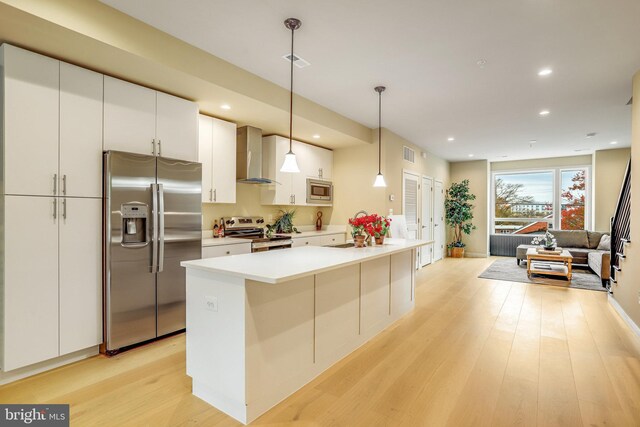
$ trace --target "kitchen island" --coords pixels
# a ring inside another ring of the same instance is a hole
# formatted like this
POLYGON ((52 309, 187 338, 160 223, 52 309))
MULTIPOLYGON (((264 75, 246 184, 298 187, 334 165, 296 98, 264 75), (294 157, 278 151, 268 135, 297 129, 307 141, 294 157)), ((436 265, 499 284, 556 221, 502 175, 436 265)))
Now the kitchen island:
POLYGON ((193 394, 243 423, 249 423, 386 328, 414 308, 414 277, 417 248, 429 242, 420 240, 386 239, 384 245, 360 248, 305 247, 182 262, 187 278, 187 374, 193 378, 193 394))

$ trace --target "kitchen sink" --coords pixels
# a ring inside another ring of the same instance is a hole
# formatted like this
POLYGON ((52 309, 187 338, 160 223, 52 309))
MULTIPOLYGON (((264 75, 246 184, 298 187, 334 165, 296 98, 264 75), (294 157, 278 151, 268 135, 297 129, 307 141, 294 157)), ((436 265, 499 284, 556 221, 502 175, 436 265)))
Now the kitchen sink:
POLYGON ((351 243, 346 243, 337 245, 333 245, 329 247, 338 248, 349 248, 354 247, 354 243, 352 241, 351 243))

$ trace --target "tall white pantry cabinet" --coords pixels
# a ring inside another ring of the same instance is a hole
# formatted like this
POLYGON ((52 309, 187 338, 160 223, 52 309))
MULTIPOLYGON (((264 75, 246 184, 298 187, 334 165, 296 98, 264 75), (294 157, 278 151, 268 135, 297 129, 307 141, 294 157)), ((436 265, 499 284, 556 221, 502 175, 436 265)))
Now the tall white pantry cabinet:
POLYGON ((0 358, 2 371, 9 371, 99 345, 102 341, 101 234, 102 201, 101 172, 103 125, 103 75, 5 44, 0 47, 0 62, 3 72, 0 81, 2 127, 0 134, 2 181, 0 192, 0 299, 0 358))

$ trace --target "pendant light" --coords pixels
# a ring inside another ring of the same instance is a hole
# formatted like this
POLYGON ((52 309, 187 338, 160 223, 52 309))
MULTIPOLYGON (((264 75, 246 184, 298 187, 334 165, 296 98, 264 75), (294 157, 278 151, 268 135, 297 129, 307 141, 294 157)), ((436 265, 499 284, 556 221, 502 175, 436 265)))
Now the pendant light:
POLYGON ((378 157, 378 163, 379 169, 373 187, 385 187, 387 186, 382 173, 381 172, 381 98, 382 92, 387 88, 383 86, 376 86, 375 89, 379 96, 379 116, 378 139, 379 150, 378 157))
POLYGON ((300 170, 297 164, 296 157, 292 150, 292 133, 293 111, 293 84, 294 62, 294 31, 301 27, 301 21, 295 18, 287 18, 284 22, 286 28, 291 30, 291 40, 290 73, 290 115, 289 138, 289 151, 286 153, 284 161, 280 171, 288 173, 299 173, 300 170))

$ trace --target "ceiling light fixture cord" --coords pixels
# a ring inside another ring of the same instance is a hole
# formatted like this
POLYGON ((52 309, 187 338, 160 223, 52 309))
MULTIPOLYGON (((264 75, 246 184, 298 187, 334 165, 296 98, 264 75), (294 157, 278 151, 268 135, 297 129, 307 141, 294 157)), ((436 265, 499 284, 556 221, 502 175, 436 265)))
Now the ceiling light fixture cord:
POLYGON ((381 98, 382 90, 378 91, 379 95, 379 174, 381 174, 381 98))
POLYGON ((291 45, 290 68, 290 117, 289 138, 290 146, 289 153, 292 153, 292 132, 293 110, 293 85, 294 63, 294 33, 296 28, 294 24, 291 27, 291 45))

